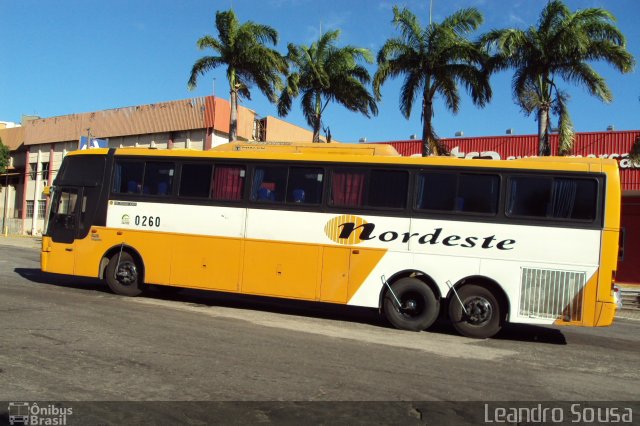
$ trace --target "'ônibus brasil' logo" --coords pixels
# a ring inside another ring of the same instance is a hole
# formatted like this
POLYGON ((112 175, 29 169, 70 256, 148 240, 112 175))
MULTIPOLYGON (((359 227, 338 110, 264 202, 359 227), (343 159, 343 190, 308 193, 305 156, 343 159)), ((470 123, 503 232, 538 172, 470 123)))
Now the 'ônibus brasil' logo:
POLYGON ((376 225, 354 215, 342 215, 333 218, 326 223, 324 230, 327 237, 338 244, 349 245, 359 244, 365 241, 376 240, 383 243, 390 243, 395 241, 405 243, 411 241, 420 245, 440 245, 448 247, 475 248, 505 250, 513 250, 516 239, 500 239, 493 235, 484 236, 460 235, 448 232, 442 227, 431 228, 425 232, 404 232, 392 230, 376 230, 376 225))

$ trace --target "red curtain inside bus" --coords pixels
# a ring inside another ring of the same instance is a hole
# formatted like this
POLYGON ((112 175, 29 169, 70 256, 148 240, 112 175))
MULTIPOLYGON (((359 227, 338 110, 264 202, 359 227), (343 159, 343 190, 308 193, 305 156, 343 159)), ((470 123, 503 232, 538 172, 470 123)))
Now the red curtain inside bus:
POLYGON ((349 171, 351 172, 341 171, 335 171, 332 176, 332 195, 333 205, 349 207, 357 207, 362 206, 363 202, 362 200, 364 190, 365 172, 349 171))
POLYGON ((219 200, 229 200, 233 201, 242 199, 244 180, 244 168, 239 166, 216 166, 214 172, 212 190, 212 199, 219 200))

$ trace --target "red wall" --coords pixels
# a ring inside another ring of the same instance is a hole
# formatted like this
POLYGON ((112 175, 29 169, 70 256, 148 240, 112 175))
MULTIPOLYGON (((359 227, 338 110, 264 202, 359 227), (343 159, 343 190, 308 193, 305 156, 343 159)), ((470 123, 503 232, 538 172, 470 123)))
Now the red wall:
POLYGON ((621 227, 625 230, 623 258, 618 264, 617 281, 623 283, 636 283, 640 284, 640 197, 623 197, 622 204, 621 227))

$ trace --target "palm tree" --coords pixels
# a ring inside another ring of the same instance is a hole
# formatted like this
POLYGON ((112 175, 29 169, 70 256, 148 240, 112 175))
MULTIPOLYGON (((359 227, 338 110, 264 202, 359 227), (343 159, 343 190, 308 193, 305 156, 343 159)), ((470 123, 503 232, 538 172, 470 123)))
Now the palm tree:
POLYGON ((477 45, 468 40, 465 36, 479 27, 483 19, 479 11, 473 8, 459 10, 439 23, 432 23, 423 28, 415 15, 410 10, 394 8, 392 22, 401 33, 400 37, 387 40, 379 52, 377 58, 378 68, 373 81, 374 92, 378 101, 381 97, 380 88, 388 78, 404 75, 404 80, 400 95, 400 109, 405 118, 409 119, 415 99, 420 95, 422 103, 422 156, 446 153, 445 148, 441 145, 432 125, 434 113, 434 100, 437 94, 442 97, 447 108, 455 114, 459 109, 460 100, 458 84, 462 84, 470 94, 474 103, 482 107, 490 100, 491 94, 487 73, 482 70, 484 56, 477 45))
POLYGON ((229 140, 233 141, 237 139, 238 98, 252 99, 249 88, 256 84, 260 90, 270 101, 275 102, 277 98, 277 93, 282 87, 281 75, 287 72, 286 60, 275 50, 270 48, 266 44, 276 45, 278 41, 278 34, 273 28, 250 21, 240 24, 233 10, 216 12, 215 25, 219 35, 219 39, 206 35, 198 40, 197 44, 200 49, 211 48, 216 52, 216 56, 206 56, 199 59, 193 65, 188 83, 188 88, 193 89, 196 85, 198 75, 202 75, 215 68, 226 65, 226 73, 230 88, 230 119, 229 140))
POLYGON ((294 98, 301 94, 301 107, 307 122, 313 129, 313 142, 319 142, 322 123, 322 115, 331 100, 338 103, 351 111, 359 112, 368 117, 377 114, 377 108, 375 100, 366 87, 370 80, 370 75, 364 67, 358 64, 359 59, 369 63, 373 62, 372 54, 368 49, 351 46, 337 47, 335 43, 341 33, 338 29, 321 35, 320 39, 309 46, 289 44, 287 59, 295 70, 288 76, 286 85, 278 101, 278 115, 285 116, 289 113, 294 98))
POLYGON ((600 8, 590 8, 571 12, 561 0, 552 0, 542 10, 537 26, 526 30, 512 29, 492 30, 482 38, 481 43, 488 53, 494 53, 489 65, 492 71, 514 68, 515 72, 512 82, 512 89, 517 102, 527 114, 536 112, 538 121, 539 155, 550 155, 549 135, 550 131, 550 112, 559 116, 560 140, 559 154, 570 152, 573 142, 573 132, 566 105, 568 95, 557 87, 560 81, 582 85, 594 96, 605 102, 612 101, 612 95, 604 79, 586 62, 600 60, 605 61, 622 73, 631 71, 635 60, 626 49, 624 36, 615 25, 615 17, 609 12, 600 8))

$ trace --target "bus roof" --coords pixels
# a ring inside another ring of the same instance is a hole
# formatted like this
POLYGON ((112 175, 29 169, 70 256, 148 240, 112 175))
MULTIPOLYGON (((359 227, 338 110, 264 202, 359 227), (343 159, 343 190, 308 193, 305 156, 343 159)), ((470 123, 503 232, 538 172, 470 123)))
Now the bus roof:
POLYGON ((291 142, 266 142, 252 141, 250 142, 233 142, 225 144, 212 148, 212 151, 228 151, 239 152, 243 151, 256 152, 263 151, 283 153, 323 153, 352 155, 387 156, 401 156, 392 145, 380 144, 352 144, 335 142, 331 143, 291 142))
MULTIPOLYGON (((285 142, 280 143, 248 142, 233 142, 206 151, 189 149, 160 149, 143 147, 131 148, 117 148, 114 155, 165 157, 218 158, 243 160, 248 159, 296 161, 316 161, 381 164, 392 164, 400 166, 415 166, 428 165, 439 166, 517 169, 527 169, 600 172, 606 169, 617 168, 617 162, 611 159, 572 157, 531 157, 508 160, 482 159, 472 159, 443 156, 418 157, 401 157, 392 146, 381 144, 365 144, 285 142)), ((69 152, 69 155, 106 155, 109 150, 100 148, 69 152)))

